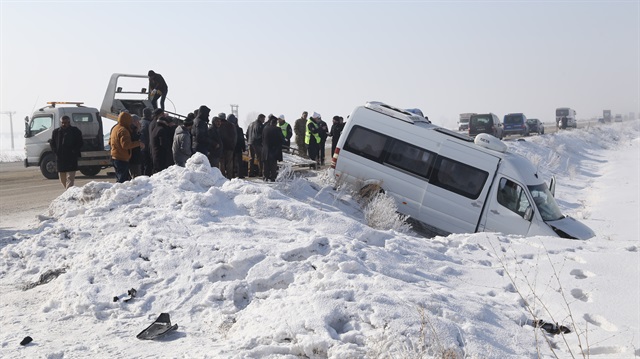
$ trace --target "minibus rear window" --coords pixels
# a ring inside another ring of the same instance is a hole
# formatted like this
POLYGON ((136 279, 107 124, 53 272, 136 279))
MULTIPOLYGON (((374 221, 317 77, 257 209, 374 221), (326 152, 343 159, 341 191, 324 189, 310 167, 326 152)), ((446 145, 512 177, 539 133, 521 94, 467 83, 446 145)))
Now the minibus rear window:
POLYGON ((388 137, 384 135, 355 125, 345 143, 344 149, 348 151, 370 159, 379 162, 385 146, 388 137))

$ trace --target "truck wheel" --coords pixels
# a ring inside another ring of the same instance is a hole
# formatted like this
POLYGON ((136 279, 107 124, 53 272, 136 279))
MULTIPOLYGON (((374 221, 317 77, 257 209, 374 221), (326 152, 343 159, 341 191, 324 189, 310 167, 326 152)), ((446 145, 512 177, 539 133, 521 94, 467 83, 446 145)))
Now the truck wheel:
POLYGON ((57 179, 58 177, 56 163, 56 157, 54 153, 50 153, 45 155, 40 164, 41 172, 45 178, 50 179, 57 179))
POLYGON ((95 166, 93 167, 84 167, 79 169, 82 174, 86 176, 92 177, 97 175, 101 170, 101 167, 95 166))

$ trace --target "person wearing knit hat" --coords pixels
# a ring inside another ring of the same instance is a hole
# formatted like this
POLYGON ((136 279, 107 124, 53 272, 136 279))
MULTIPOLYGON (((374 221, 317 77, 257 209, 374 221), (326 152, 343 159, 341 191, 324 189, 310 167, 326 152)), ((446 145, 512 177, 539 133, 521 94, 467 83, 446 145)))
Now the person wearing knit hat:
POLYGON ((194 113, 189 113, 183 123, 183 124, 177 127, 173 136, 172 147, 172 153, 175 164, 184 168, 187 160, 192 156, 192 141, 190 132, 194 123, 194 113))
POLYGON ((278 118, 278 126, 282 131, 284 137, 284 141, 282 146, 284 150, 285 150, 289 151, 291 143, 291 141, 290 140, 293 134, 292 128, 289 123, 285 122, 285 117, 282 113, 278 118))
POLYGON ((111 149, 110 151, 116 175, 116 180, 118 183, 122 183, 131 179, 129 171, 129 162, 131 155, 131 149, 138 147, 144 148, 144 144, 139 141, 131 141, 131 132, 132 116, 127 112, 122 112, 118 117, 118 124, 112 129, 109 142, 111 149))

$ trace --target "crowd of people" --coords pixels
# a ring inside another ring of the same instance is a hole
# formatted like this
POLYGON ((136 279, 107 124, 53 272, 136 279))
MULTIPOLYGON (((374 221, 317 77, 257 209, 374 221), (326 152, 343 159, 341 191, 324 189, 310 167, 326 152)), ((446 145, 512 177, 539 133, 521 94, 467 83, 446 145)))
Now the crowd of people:
MULTIPOLYGON (((305 110, 293 127, 287 122, 284 115, 278 116, 261 114, 248 126, 246 136, 235 115, 220 113, 210 120, 211 109, 204 105, 188 114, 184 120, 177 120, 163 109, 169 86, 161 75, 149 69, 149 98, 153 108, 144 108, 142 117, 125 111, 119 114, 116 125, 112 128, 109 138, 110 152, 117 182, 121 183, 142 175, 150 176, 163 170, 174 164, 183 167, 192 154, 199 152, 207 156, 212 167, 217 167, 226 178, 262 177, 264 181, 275 181, 278 173, 278 161, 283 161, 283 151, 291 152, 314 161, 320 166, 325 164, 325 147, 327 138, 332 137, 331 154, 335 151, 336 145, 344 126, 344 119, 334 115, 331 129, 322 119, 321 115, 314 112, 310 118, 305 110), (248 166, 244 164, 243 153, 249 151, 248 166), (296 136, 296 150, 290 146, 294 132, 296 136)), ((78 166, 77 162, 83 142, 80 130, 70 125, 69 116, 64 116, 58 129, 53 131, 51 146, 56 155, 59 177, 65 189, 72 186, 78 166)))
MULTIPOLYGON (((161 108, 144 108, 142 117, 125 112, 120 113, 117 125, 112 129, 109 143, 117 180, 121 183, 141 175, 150 176, 167 168, 172 165, 185 166, 186 161, 196 152, 204 154, 209 160, 210 165, 219 169, 226 178, 262 177, 263 181, 275 181, 278 173, 278 162, 283 160, 283 151, 292 152, 291 143, 293 132, 291 125, 287 123, 284 115, 277 116, 260 114, 247 128, 246 136, 235 115, 220 113, 210 119, 211 109, 203 105, 180 121, 169 115, 161 108), (248 166, 243 164, 243 153, 248 150, 249 156, 248 166)), ((315 161, 319 165, 324 165, 325 153, 325 144, 328 137, 332 137, 332 152, 344 126, 343 117, 335 116, 330 130, 319 114, 314 112, 307 120, 308 112, 303 112, 301 118, 296 121, 296 127, 303 123, 304 132, 302 136, 296 134, 296 140, 302 139, 304 146, 298 142, 298 154, 315 161)))

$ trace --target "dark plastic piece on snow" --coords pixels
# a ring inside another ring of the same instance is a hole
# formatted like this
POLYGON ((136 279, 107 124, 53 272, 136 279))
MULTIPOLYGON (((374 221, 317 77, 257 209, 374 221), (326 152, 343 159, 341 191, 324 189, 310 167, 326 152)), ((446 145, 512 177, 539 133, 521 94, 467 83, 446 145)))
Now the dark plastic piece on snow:
POLYGON ((119 297, 118 296, 114 296, 113 298, 113 302, 115 302, 119 301, 119 297))
POLYGON ((550 334, 556 335, 561 333, 564 334, 571 333, 571 330, 567 327, 563 325, 558 325, 558 323, 551 323, 545 322, 542 320, 533 321, 534 327, 538 327, 541 328, 550 334))
POLYGON ((151 325, 141 332, 136 336, 138 339, 145 340, 153 340, 179 328, 177 324, 171 325, 170 316, 168 313, 161 313, 159 317, 151 325))
POLYGON ((20 343, 20 345, 24 345, 23 346, 28 344, 32 342, 33 340, 30 336, 26 336, 20 343))
POLYGON ((129 296, 129 298, 125 299, 124 298, 124 302, 128 302, 136 296, 137 292, 138 291, 134 288, 131 288, 131 289, 127 291, 127 293, 129 296))

